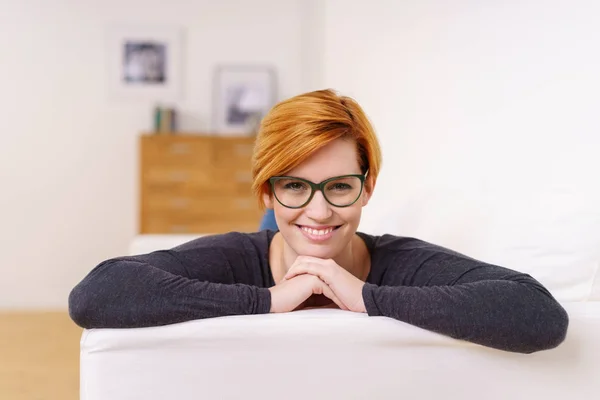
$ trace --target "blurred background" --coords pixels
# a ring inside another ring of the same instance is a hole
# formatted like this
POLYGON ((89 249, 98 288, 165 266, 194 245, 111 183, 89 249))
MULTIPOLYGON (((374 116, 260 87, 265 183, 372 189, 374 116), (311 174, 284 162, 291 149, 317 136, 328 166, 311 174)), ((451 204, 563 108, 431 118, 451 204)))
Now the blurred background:
POLYGON ((594 0, 522 0, 518 1, 466 0, 221 0, 0 0, 0 109, 4 120, 0 134, 0 217, 0 311, 0 398, 78 398, 77 350, 80 331, 66 316, 68 292, 100 261, 126 253, 140 234, 189 234, 258 229, 261 216, 249 191, 249 159, 256 123, 272 103, 311 90, 330 88, 355 98, 370 116, 383 146, 384 166, 372 203, 365 209, 361 231, 414 235, 465 251, 481 229, 439 204, 470 208, 472 220, 496 220, 499 196, 510 212, 543 211, 548 218, 563 218, 566 202, 544 202, 544 188, 556 189, 582 206, 581 217, 595 219, 600 197, 599 125, 600 87, 600 3, 594 0), (424 219, 444 226, 433 234, 423 228, 424 219), (487 201, 473 201, 475 192, 487 201))

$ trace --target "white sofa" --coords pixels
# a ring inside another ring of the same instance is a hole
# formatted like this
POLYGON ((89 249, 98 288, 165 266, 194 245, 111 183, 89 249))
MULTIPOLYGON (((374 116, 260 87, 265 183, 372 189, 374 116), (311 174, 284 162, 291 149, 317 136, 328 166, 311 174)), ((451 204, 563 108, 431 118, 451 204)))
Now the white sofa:
MULTIPOLYGON (((508 181, 495 181, 493 186, 481 184, 437 184, 431 179, 426 184, 406 185, 387 205, 384 196, 368 205, 360 230, 376 234, 384 232, 416 237, 457 250, 473 257, 527 273, 540 280, 565 307, 571 317, 566 341, 557 348, 529 355, 507 353, 448 338, 384 317, 374 317, 337 310, 307 310, 287 314, 226 317, 145 329, 85 331, 81 343, 81 399, 86 400, 230 399, 245 398, 278 399, 511 399, 578 400, 600 398, 600 206, 600 188, 570 180, 550 184, 536 181, 519 186, 508 181)), ((198 236, 152 235, 137 237, 131 245, 130 254, 139 254, 175 246, 198 236)))
POLYGON ((85 330, 81 343, 81 400, 238 399, 440 399, 532 400, 596 399, 600 393, 600 302, 581 302, 565 304, 572 319, 566 341, 556 349, 527 355, 507 353, 451 339, 387 318, 328 309, 305 310, 287 314, 226 317, 189 322, 162 327, 120 330, 85 330))
MULTIPOLYGON (((277 399, 441 399, 594 399, 600 396, 600 303, 589 296, 583 300, 562 302, 570 315, 570 325, 566 341, 555 349, 527 355, 507 353, 448 338, 392 319, 329 309, 306 310, 286 314, 225 317, 143 329, 85 329, 81 342, 81 400, 236 399, 244 398, 277 399)), ((174 246, 199 236, 175 235, 147 235, 137 237, 131 245, 130 254, 139 254, 174 246)))

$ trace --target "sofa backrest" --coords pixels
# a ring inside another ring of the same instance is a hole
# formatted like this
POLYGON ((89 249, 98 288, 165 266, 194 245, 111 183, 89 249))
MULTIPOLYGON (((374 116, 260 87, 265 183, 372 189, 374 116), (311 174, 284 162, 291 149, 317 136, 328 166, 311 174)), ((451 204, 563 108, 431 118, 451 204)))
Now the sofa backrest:
POLYGON ((579 301, 600 297, 600 201, 575 187, 537 187, 533 184, 529 187, 522 187, 517 190, 508 190, 481 185, 464 186, 436 185, 409 188, 395 199, 384 204, 375 204, 376 210, 370 214, 366 210, 361 229, 371 231, 417 237, 455 250, 478 259, 530 274, 548 288, 557 299, 564 301, 579 301))

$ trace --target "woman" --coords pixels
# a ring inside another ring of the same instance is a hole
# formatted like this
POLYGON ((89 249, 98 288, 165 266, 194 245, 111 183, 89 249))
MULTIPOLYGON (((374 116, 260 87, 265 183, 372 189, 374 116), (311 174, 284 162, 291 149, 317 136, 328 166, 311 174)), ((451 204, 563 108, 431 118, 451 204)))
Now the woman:
POLYGON ((268 230, 249 234, 231 233, 202 237, 172 249, 136 256, 114 258, 100 264, 74 288, 69 298, 70 314, 75 322, 84 328, 124 328, 162 325, 197 319, 231 315, 288 312, 307 307, 332 306, 373 316, 386 316, 458 339, 512 352, 529 353, 556 347, 564 340, 568 324, 567 313, 544 287, 531 276, 476 260, 447 249, 413 238, 388 235, 374 236, 357 231, 363 207, 367 205, 374 190, 381 163, 380 147, 371 125, 358 103, 328 89, 300 95, 277 104, 263 120, 256 141, 253 163, 253 189, 262 205, 274 210, 278 231, 268 230))

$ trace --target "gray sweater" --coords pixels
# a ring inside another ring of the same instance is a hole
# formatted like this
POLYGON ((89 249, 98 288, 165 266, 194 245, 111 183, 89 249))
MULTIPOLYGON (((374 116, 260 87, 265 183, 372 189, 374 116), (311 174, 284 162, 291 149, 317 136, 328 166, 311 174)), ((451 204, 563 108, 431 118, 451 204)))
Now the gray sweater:
MULTIPOLYGON (((556 347, 564 340, 568 325, 568 314, 546 289, 529 275, 479 261, 448 249, 413 238, 388 235, 374 236, 358 232, 371 253, 371 269, 362 293, 369 316, 385 316, 451 337, 507 351, 529 353, 556 347)), ((128 328, 166 325, 190 320, 223 316, 269 313, 271 300, 269 288, 275 285, 269 266, 269 247, 275 231, 263 231, 254 233, 230 233, 199 238, 169 250, 158 251, 143 255, 113 258, 100 263, 71 291, 69 298, 69 315, 80 326, 86 328, 128 328)))

